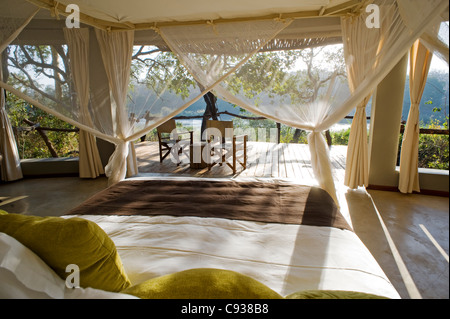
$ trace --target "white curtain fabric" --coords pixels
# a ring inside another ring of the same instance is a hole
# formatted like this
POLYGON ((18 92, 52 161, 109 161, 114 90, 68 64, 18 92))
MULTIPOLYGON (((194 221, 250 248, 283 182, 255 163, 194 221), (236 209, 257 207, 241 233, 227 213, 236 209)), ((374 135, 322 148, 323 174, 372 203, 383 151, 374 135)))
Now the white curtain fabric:
POLYGON ((411 193, 414 191, 420 192, 418 168, 418 161, 419 123, 419 107, 425 85, 433 54, 422 44, 420 40, 416 40, 410 51, 410 76, 409 74, 411 104, 402 142, 400 163, 399 184, 398 188, 403 193, 411 193))
MULTIPOLYGON (((354 92, 363 80, 365 76, 370 75, 370 70, 375 69, 378 63, 377 54, 383 47, 384 42, 380 40, 383 35, 389 27, 386 23, 392 20, 383 20, 385 23, 380 29, 367 28, 366 24, 366 16, 362 15, 341 18, 342 34, 347 70, 347 77, 350 91, 354 92)), ((351 127, 347 151, 346 166, 344 184, 353 189, 359 186, 367 186, 369 181, 368 147, 367 142, 367 123, 366 106, 370 99, 370 94, 364 98, 362 102, 357 105, 351 127)))
POLYGON ((96 29, 96 34, 100 47, 105 68, 109 83, 111 99, 111 120, 113 127, 113 135, 120 140, 110 160, 105 169, 106 176, 108 176, 110 184, 114 184, 128 176, 132 176, 137 174, 137 168, 136 157, 133 146, 126 140, 130 131, 130 124, 128 120, 128 113, 126 107, 126 102, 130 75, 131 61, 133 49, 134 31, 111 33, 96 29))
POLYGON ((326 113, 323 106, 331 99, 332 91, 336 90, 336 73, 333 69, 327 76, 332 84, 329 88, 318 88, 316 94, 321 93, 317 99, 310 99, 310 108, 304 108, 290 102, 299 100, 299 91, 293 96, 288 97, 289 93, 283 93, 275 92, 277 83, 282 83, 286 80, 277 77, 288 76, 288 72, 272 68, 271 57, 279 53, 256 53, 261 49, 282 30, 289 27, 290 21, 276 20, 267 20, 214 25, 210 26, 168 27, 161 28, 160 32, 167 43, 177 55, 197 81, 211 90, 222 99, 242 107, 254 113, 297 127, 310 129, 309 144, 312 154, 311 165, 320 184, 326 190, 335 198, 335 191, 325 138, 319 130, 315 131, 315 126, 322 121, 326 113), (191 39, 208 39, 198 44, 191 39), (261 68, 255 71, 255 65, 261 68))
MULTIPOLYGON (((250 111, 293 127, 309 131, 312 165, 321 186, 326 189, 334 196, 334 186, 326 145, 322 132, 344 117, 365 99, 407 51, 448 5, 446 0, 405 0, 377 0, 373 2, 380 7, 381 29, 372 31, 381 32, 382 44, 376 52, 376 62, 366 62, 375 67, 366 69, 366 74, 361 74, 362 80, 353 92, 348 91, 347 80, 342 79, 343 63, 336 63, 336 59, 343 59, 343 53, 335 54, 326 47, 314 47, 295 52, 285 51, 266 52, 265 49, 276 47, 277 35, 291 24, 283 19, 196 25, 187 25, 160 27, 159 31, 165 41, 193 77, 191 90, 181 97, 171 90, 170 81, 179 81, 175 74, 164 77, 155 76, 155 82, 146 86, 150 93, 144 103, 137 101, 130 105, 127 101, 132 55, 137 53, 133 51, 133 31, 115 32, 96 31, 108 79, 111 96, 111 107, 106 110, 97 105, 90 105, 91 124, 78 109, 74 109, 68 102, 52 100, 48 95, 51 90, 22 89, 15 84, 0 82, 0 86, 9 90, 23 99, 79 128, 116 144, 116 149, 105 170, 110 182, 114 183, 137 172, 136 163, 132 156, 134 148, 130 146, 133 141, 168 119, 174 116, 202 97, 205 92, 211 90, 219 97, 250 111), (293 65, 289 65, 291 54, 297 55, 304 63, 297 66, 299 72, 292 74, 293 65), (278 66, 272 64, 276 55, 285 55, 287 64, 278 66), (408 13, 420 7, 420 15, 411 19, 408 13)), ((175 58, 169 54, 156 56, 149 54, 150 67, 165 62, 165 72, 169 73, 177 67, 175 58)), ((305 39, 304 44, 321 42, 316 39, 305 39)))
MULTIPOLYGON (((91 126, 93 125, 91 117, 89 113, 90 93, 89 70, 89 30, 86 28, 64 28, 64 34, 68 45, 68 49, 70 60, 72 76, 83 122, 91 126)), ((95 178, 104 173, 103 167, 97 146, 95 136, 81 129, 79 135, 79 176, 82 178, 95 178)))
MULTIPOLYGON (((440 11, 438 16, 431 20, 436 22, 430 24, 425 28, 420 36, 423 45, 425 46, 437 56, 448 64, 449 62, 449 29, 448 18, 449 4, 447 0, 447 7, 442 11, 440 11)), ((428 5, 427 1, 416 1, 412 3, 408 0, 397 0, 399 8, 399 11, 406 25, 412 26, 418 22, 416 21, 421 20, 422 12, 427 9, 428 5), (414 4, 414 10, 412 10, 411 4, 414 4)))
MULTIPOLYGON (((5 104, 5 92, 2 87, 0 90, 0 148, 1 162, 0 164, 1 170, 0 174, 3 181, 14 181, 23 178, 21 167, 20 160, 13 130, 6 111, 5 104)), ((2 64, 0 59, 0 80, 3 81, 2 68, 2 64)))
MULTIPOLYGON (((3 181, 13 181, 23 178, 18 150, 10 120, 6 112, 5 102, 5 92, 2 87, 0 90, 0 154, 2 158, 0 164, 1 170, 0 174, 3 181)), ((25 16, 25 18, 18 18, 14 21, 3 21, 6 23, 1 25, 0 44, 0 56, 8 46, 21 32, 35 16, 39 11, 39 9, 35 9, 29 16, 25 16), (17 23, 17 28, 15 23, 17 23)), ((0 58, 0 81, 3 81, 2 63, 0 58)))
POLYGON ((449 65, 449 23, 448 21, 442 22, 438 24, 432 28, 426 31, 420 38, 422 44, 426 46, 428 50, 434 53, 434 55, 438 57, 449 65))
MULTIPOLYGON (((9 44, 17 38, 17 37, 35 16, 39 11, 40 9, 38 8, 33 11, 25 20, 22 24, 15 28, 15 23, 11 23, 9 24, 10 28, 5 28, 5 25, 1 25, 1 29, 2 33, 0 36, 0 53, 4 51, 9 44)), ((8 21, 3 22, 8 24, 8 21)))
MULTIPOLYGON (((427 33, 423 35, 422 34, 421 39, 422 43, 431 51, 433 52, 449 65, 449 47, 447 42, 447 44, 444 42, 433 36, 429 33, 427 33)), ((447 35, 448 37, 448 32, 447 35)))
MULTIPOLYGON (((354 41, 362 46, 359 53, 350 51, 355 54, 354 59, 347 59, 347 70, 352 70, 351 81, 354 85, 352 92, 345 92, 345 86, 340 76, 342 70, 335 60, 339 58, 339 54, 326 53, 326 48, 316 48, 297 51, 307 65, 297 73, 298 77, 292 77, 292 73, 273 70, 269 53, 261 52, 253 55, 246 64, 235 66, 228 62, 235 53, 249 52, 255 31, 245 24, 221 24, 208 28, 202 25, 185 27, 163 27, 159 30, 173 52, 177 54, 191 74, 204 86, 209 87, 219 78, 220 83, 211 89, 220 98, 250 111, 293 127, 310 131, 309 141, 311 153, 311 164, 320 186, 328 191, 335 198, 335 191, 326 144, 322 132, 345 117, 356 105, 365 105, 372 91, 407 51, 412 44, 434 20, 447 5, 443 0, 425 4, 416 0, 399 0, 403 5, 387 0, 373 1, 379 8, 380 28, 368 28, 366 24, 368 14, 356 12, 354 17, 361 20, 360 27, 367 29, 367 38, 363 38, 363 33, 353 33, 350 37, 358 37, 354 41), (405 21, 403 11, 415 10, 417 5, 421 10, 419 17, 405 21), (295 89, 288 92, 279 87, 279 83, 289 85, 295 89), (232 73, 224 78, 225 70, 233 68, 232 73), (226 59, 219 54, 226 51, 226 59), (324 58, 328 58, 328 64, 323 62, 324 58), (301 80, 301 76, 306 76, 307 80, 301 80), (282 81, 276 76, 283 76, 282 81), (200 43, 195 40, 204 39, 200 43), (245 85, 251 81, 253 85, 245 85)), ((356 125, 361 128, 360 132, 353 132, 357 137, 352 139, 354 146, 359 138, 361 147, 353 147, 353 153, 361 153, 360 159, 353 163, 354 169, 364 171, 348 183, 354 187, 359 183, 367 184, 367 158, 364 143, 363 113, 361 107, 357 114, 356 125)), ((262 21, 257 30, 264 30, 266 26, 262 21)), ((281 21, 272 21, 274 25, 281 21)))
POLYGON ((366 106, 370 98, 366 98, 363 102, 358 105, 354 114, 349 137, 346 161, 346 167, 344 181, 344 185, 345 185, 352 189, 358 188, 360 186, 368 186, 369 182, 368 144, 367 143, 367 125, 366 106))

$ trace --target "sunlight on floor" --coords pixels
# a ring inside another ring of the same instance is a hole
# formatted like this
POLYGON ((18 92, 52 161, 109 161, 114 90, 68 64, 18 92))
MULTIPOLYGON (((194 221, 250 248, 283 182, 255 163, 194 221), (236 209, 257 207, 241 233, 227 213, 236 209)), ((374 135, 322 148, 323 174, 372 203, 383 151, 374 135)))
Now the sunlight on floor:
POLYGON ((446 260, 448 263, 449 261, 449 256, 434 238, 426 228, 423 224, 419 224, 420 227, 424 232, 433 244, 446 260))
POLYGON ((7 204, 13 203, 13 202, 21 200, 26 198, 29 196, 18 196, 16 197, 0 197, 0 207, 7 204))
POLYGON ((382 217, 375 204, 371 195, 369 193, 368 195, 372 202, 378 218, 387 240, 395 261, 399 270, 407 290, 411 299, 423 299, 410 273, 407 268, 405 263, 398 250, 384 222, 382 217))

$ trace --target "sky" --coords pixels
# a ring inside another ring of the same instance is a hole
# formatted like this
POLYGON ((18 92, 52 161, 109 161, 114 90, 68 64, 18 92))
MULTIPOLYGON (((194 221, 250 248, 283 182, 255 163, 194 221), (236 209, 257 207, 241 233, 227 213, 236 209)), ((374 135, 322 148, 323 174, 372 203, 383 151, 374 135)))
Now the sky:
POLYGON ((449 67, 446 62, 443 61, 443 60, 436 56, 433 56, 430 67, 430 70, 448 71, 449 71, 449 67))

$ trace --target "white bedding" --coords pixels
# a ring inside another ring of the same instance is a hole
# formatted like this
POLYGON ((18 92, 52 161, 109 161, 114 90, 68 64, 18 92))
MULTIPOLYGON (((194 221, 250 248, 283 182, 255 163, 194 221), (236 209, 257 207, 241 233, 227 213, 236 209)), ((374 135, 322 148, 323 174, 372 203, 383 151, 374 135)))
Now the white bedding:
MULTIPOLYGON (((312 289, 359 291, 394 298, 400 298, 398 293, 364 244, 354 232, 330 227, 284 224, 275 224, 214 218, 156 216, 124 216, 85 215, 79 216, 96 222, 113 239, 132 284, 136 284, 155 277, 192 268, 218 268, 236 271, 254 278, 263 283, 284 296, 296 291, 312 289)), ((199 180, 194 177, 167 176, 144 174, 129 180, 149 179, 186 180, 199 180)), ((256 181, 278 183, 298 183, 292 180, 267 178, 231 178, 235 181, 256 181)), ((314 181, 301 181, 303 185, 317 186, 314 181)), ((201 178, 202 180, 227 180, 224 178, 201 178)), ((347 220, 351 224, 347 214, 343 212, 347 220)))
POLYGON ((258 280, 284 296, 297 291, 310 289, 347 290, 365 292, 393 298, 401 298, 373 257, 354 232, 334 228, 300 225, 272 224, 211 218, 157 216, 102 216, 84 215, 80 217, 96 222, 114 241, 127 273, 133 285, 157 276, 193 268, 216 268, 233 270, 252 277, 258 280))

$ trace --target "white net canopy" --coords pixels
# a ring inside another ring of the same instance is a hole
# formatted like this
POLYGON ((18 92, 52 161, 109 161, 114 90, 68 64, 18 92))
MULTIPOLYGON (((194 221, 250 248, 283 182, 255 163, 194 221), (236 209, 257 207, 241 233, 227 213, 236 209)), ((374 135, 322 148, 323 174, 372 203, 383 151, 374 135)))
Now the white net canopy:
MULTIPOLYGON (((303 49, 264 52, 264 48, 246 60, 236 58, 240 53, 252 51, 254 43, 261 37, 251 28, 256 23, 248 22, 208 26, 172 27, 161 28, 160 32, 173 51, 178 55, 190 72, 200 83, 209 88, 219 97, 252 112, 291 126, 310 131, 308 139, 312 158, 311 162, 319 184, 331 194, 335 193, 325 139, 321 133, 340 120, 365 99, 369 100, 371 92, 406 52, 416 38, 420 36, 422 29, 433 21, 434 6, 415 1, 377 1, 374 12, 374 20, 364 11, 342 18, 343 45, 320 45, 319 37, 311 37, 307 39, 311 44, 303 49), (407 6, 413 7, 419 5, 422 18, 411 18, 405 10, 407 6), (197 44, 196 38, 203 40, 197 44), (233 61, 243 61, 236 65, 233 61)), ((260 21, 259 31, 277 24, 288 30, 290 21, 286 20, 260 21)))
MULTIPOLYGON (((130 143, 179 113, 210 92, 222 99, 254 113, 287 125, 308 131, 313 169, 320 185, 334 195, 335 191, 323 132, 339 121, 370 96, 373 89, 405 54, 415 40, 441 20, 440 13, 449 5, 443 0, 422 1, 418 0, 379 0, 371 2, 376 8, 371 11, 365 6, 338 21, 337 28, 320 29, 289 19, 242 20, 224 23, 208 23, 153 27, 148 32, 130 31, 108 31, 83 27, 69 29, 59 20, 63 36, 28 45, 19 35, 7 50, 7 76, 0 85, 20 97, 92 135, 116 144, 116 150, 105 170, 112 183, 138 172, 133 157, 134 150, 130 143), (420 17, 411 12, 420 6, 420 17)), ((11 30, 0 38, 3 44, 31 16, 18 9, 22 19, 1 23, 2 30, 11 30)), ((428 41, 445 54, 445 45, 430 40, 437 38, 430 35, 428 41)))

